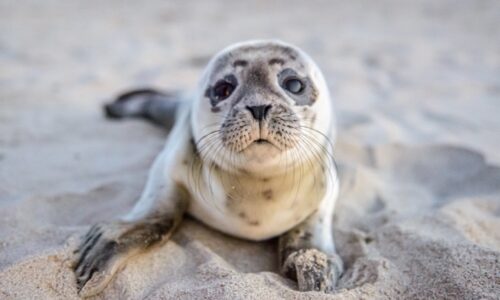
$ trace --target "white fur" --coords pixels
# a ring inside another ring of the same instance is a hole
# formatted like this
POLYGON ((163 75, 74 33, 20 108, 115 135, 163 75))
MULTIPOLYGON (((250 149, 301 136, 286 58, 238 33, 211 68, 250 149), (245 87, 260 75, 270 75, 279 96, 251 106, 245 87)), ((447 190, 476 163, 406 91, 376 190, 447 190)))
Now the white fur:
MULTIPOLYGON (((267 239, 281 234, 300 223, 318 209, 331 216, 337 194, 338 186, 334 165, 327 158, 325 165, 332 176, 331 181, 321 178, 320 166, 298 158, 292 151, 278 152, 270 146, 251 149, 244 154, 232 153, 220 148, 208 152, 205 160, 217 162, 220 168, 216 170, 210 168, 205 161, 200 171, 192 166, 197 166, 192 154, 191 139, 198 140, 205 134, 217 127, 221 122, 220 116, 210 113, 210 104, 204 96, 205 87, 209 80, 217 57, 236 50, 242 46, 266 44, 270 41, 255 41, 234 45, 225 49, 210 62, 203 76, 192 102, 187 102, 180 110, 180 116, 168 138, 166 145, 156 160, 151 170, 148 182, 140 200, 125 219, 130 221, 139 219, 155 210, 159 210, 170 205, 167 195, 179 184, 187 189, 190 196, 189 213, 201 221, 219 230, 238 237, 254 240, 267 239), (322 179, 327 183, 325 189, 310 190, 313 182, 322 179), (230 158, 233 166, 244 166, 251 174, 242 175, 229 166, 230 158), (267 190, 272 190, 273 200, 269 201, 262 194, 267 190), (228 194, 231 194, 237 209, 228 206, 228 194), (240 217, 243 210, 246 217, 240 217), (267 177, 271 178, 267 181, 263 181, 267 177)), ((317 66, 303 51, 298 50, 306 69, 319 91, 319 96, 312 109, 318 114, 315 129, 328 136, 333 143, 335 132, 335 121, 332 104, 324 78, 317 66)), ((315 228, 325 240, 317 242, 327 248, 333 248, 333 241, 331 237, 331 217, 319 228, 315 228)), ((280 42, 271 42, 285 45, 280 42)))

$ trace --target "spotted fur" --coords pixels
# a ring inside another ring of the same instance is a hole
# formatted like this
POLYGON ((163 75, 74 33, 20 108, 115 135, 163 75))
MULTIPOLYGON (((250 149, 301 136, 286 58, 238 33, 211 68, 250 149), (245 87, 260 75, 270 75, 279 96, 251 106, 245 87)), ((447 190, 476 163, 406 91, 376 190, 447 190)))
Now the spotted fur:
POLYGON ((228 47, 215 56, 208 65, 193 98, 183 101, 175 101, 161 93, 149 90, 127 93, 108 106, 114 117, 142 117, 164 126, 175 121, 164 148, 153 164, 141 197, 130 213, 118 220, 92 227, 83 239, 76 253, 74 268, 81 296, 95 295, 100 292, 129 258, 163 243, 171 236, 186 212, 208 225, 221 231, 242 238, 258 241, 280 236, 280 266, 283 274, 296 280, 301 291, 317 290, 331 292, 342 269, 341 260, 335 253, 331 224, 338 187, 332 144, 335 138, 334 113, 327 86, 319 69, 307 55, 296 47, 278 41, 251 41, 228 47), (227 97, 214 97, 214 88, 221 80, 233 84, 234 88, 227 97), (284 84, 289 75, 300 79, 306 86, 298 93, 291 93, 284 84))

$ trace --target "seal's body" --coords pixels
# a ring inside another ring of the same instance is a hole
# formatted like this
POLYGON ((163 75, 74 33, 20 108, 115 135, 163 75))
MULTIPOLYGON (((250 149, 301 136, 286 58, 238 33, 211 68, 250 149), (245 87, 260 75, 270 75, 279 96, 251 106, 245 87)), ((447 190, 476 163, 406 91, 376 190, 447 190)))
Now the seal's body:
POLYGON ((186 101, 179 100, 173 95, 150 90, 140 90, 124 94, 106 108, 109 117, 143 117, 172 129, 164 148, 154 163, 141 198, 131 212, 116 222, 97 225, 90 229, 76 253, 75 270, 81 295, 87 296, 99 293, 128 258, 168 239, 186 212, 208 225, 231 235, 252 240, 262 240, 280 236, 280 256, 282 271, 287 276, 297 279, 300 290, 332 291, 343 266, 335 251, 331 226, 333 210, 338 188, 337 176, 332 154, 332 144, 335 133, 335 122, 331 100, 323 76, 312 60, 300 50, 290 45, 274 41, 253 41, 234 45, 222 51, 210 61, 195 94, 186 101))

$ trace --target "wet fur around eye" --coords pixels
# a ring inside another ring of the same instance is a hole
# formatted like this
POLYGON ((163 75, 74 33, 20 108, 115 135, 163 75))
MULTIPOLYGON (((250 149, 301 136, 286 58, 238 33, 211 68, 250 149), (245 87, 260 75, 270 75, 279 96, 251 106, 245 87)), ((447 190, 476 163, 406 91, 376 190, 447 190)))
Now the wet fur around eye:
POLYGON ((281 71, 278 75, 278 81, 280 85, 289 95, 293 99, 297 105, 301 106, 306 105, 311 106, 316 102, 318 94, 317 89, 312 80, 307 76, 301 76, 293 69, 288 68, 281 71), (296 80, 300 82, 300 88, 295 92, 291 90, 289 84, 296 80))
POLYGON ((220 102, 226 99, 231 96, 231 95, 238 86, 238 82, 235 76, 231 74, 232 75, 227 75, 222 79, 218 80, 213 86, 208 86, 205 92, 205 97, 208 97, 212 106, 214 107, 220 102))

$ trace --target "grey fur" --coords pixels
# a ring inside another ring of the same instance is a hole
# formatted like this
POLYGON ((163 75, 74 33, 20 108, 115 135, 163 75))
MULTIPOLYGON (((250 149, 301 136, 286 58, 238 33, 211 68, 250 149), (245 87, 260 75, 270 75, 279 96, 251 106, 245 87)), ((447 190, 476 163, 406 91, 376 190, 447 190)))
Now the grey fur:
POLYGON ((182 220, 182 216, 186 208, 186 203, 179 198, 178 203, 173 209, 160 212, 156 215, 148 216, 139 221, 133 222, 124 222, 106 223, 94 225, 83 238, 82 242, 75 252, 77 256, 76 263, 72 266, 76 276, 78 292, 80 292, 94 275, 100 272, 104 272, 114 266, 118 267, 125 262, 128 257, 148 249, 165 241, 172 234, 174 230, 182 220))
POLYGON ((104 110, 106 116, 112 119, 118 119, 130 117, 143 118, 170 130, 175 122, 175 117, 180 101, 181 101, 179 95, 174 93, 167 93, 152 89, 140 89, 126 92, 117 97, 113 102, 105 105, 104 110))
POLYGON ((324 179, 331 175, 326 169, 328 158, 328 138, 325 126, 332 123, 333 114, 325 114, 329 109, 321 110, 316 103, 322 104, 324 108, 329 108, 328 93, 321 74, 307 68, 315 65, 299 50, 281 43, 261 42, 242 45, 220 54, 212 61, 196 98, 201 106, 182 105, 177 95, 149 89, 132 91, 122 95, 112 103, 105 106, 107 116, 113 118, 139 117, 169 129, 177 122, 163 151, 155 161, 142 196, 132 211, 122 221, 98 225, 91 228, 76 251, 74 270, 77 277, 77 284, 82 296, 91 296, 102 290, 128 258, 166 241, 180 222, 189 205, 189 213, 222 231, 229 227, 235 230, 229 234, 260 241, 282 234, 279 243, 280 267, 284 275, 297 280, 300 290, 332 292, 342 271, 342 262, 335 252, 331 228, 336 182, 330 182, 327 189, 324 179), (298 158, 310 154, 309 159, 293 164, 292 178, 284 181, 288 165, 277 173, 262 171, 258 163, 271 151, 259 152, 258 159, 235 166, 230 172, 219 164, 223 159, 207 160, 207 154, 224 151, 234 154, 247 149, 254 141, 259 148, 264 143, 271 144, 280 151, 296 150, 298 158), (202 186, 202 171, 207 169, 219 180, 218 186, 223 192, 218 198, 226 214, 224 218, 214 217, 212 207, 204 208, 193 195, 203 198, 211 190, 211 185, 202 186), (299 78, 306 88, 294 93, 285 89, 284 82, 290 77, 299 78), (235 85, 228 98, 220 96, 213 89, 221 81, 235 85), (197 122, 206 118, 219 121, 215 135, 205 134, 198 126, 207 126, 207 122, 197 122), (297 187, 295 196, 300 192, 301 206, 293 206, 288 193, 297 187), (215 150, 205 145, 212 138, 223 145, 215 150), (312 140, 311 133, 305 129, 317 131, 325 141, 312 140), (321 126, 319 131, 311 127, 317 117, 321 126), (300 182, 295 181, 295 172, 300 168, 300 182), (261 114, 254 111, 256 107, 266 108, 261 114), (187 122, 192 115, 194 122, 187 122), (303 139, 309 133, 308 141, 303 139), (239 185, 242 179, 246 184, 239 185), (311 78, 319 79, 315 83, 311 78))

